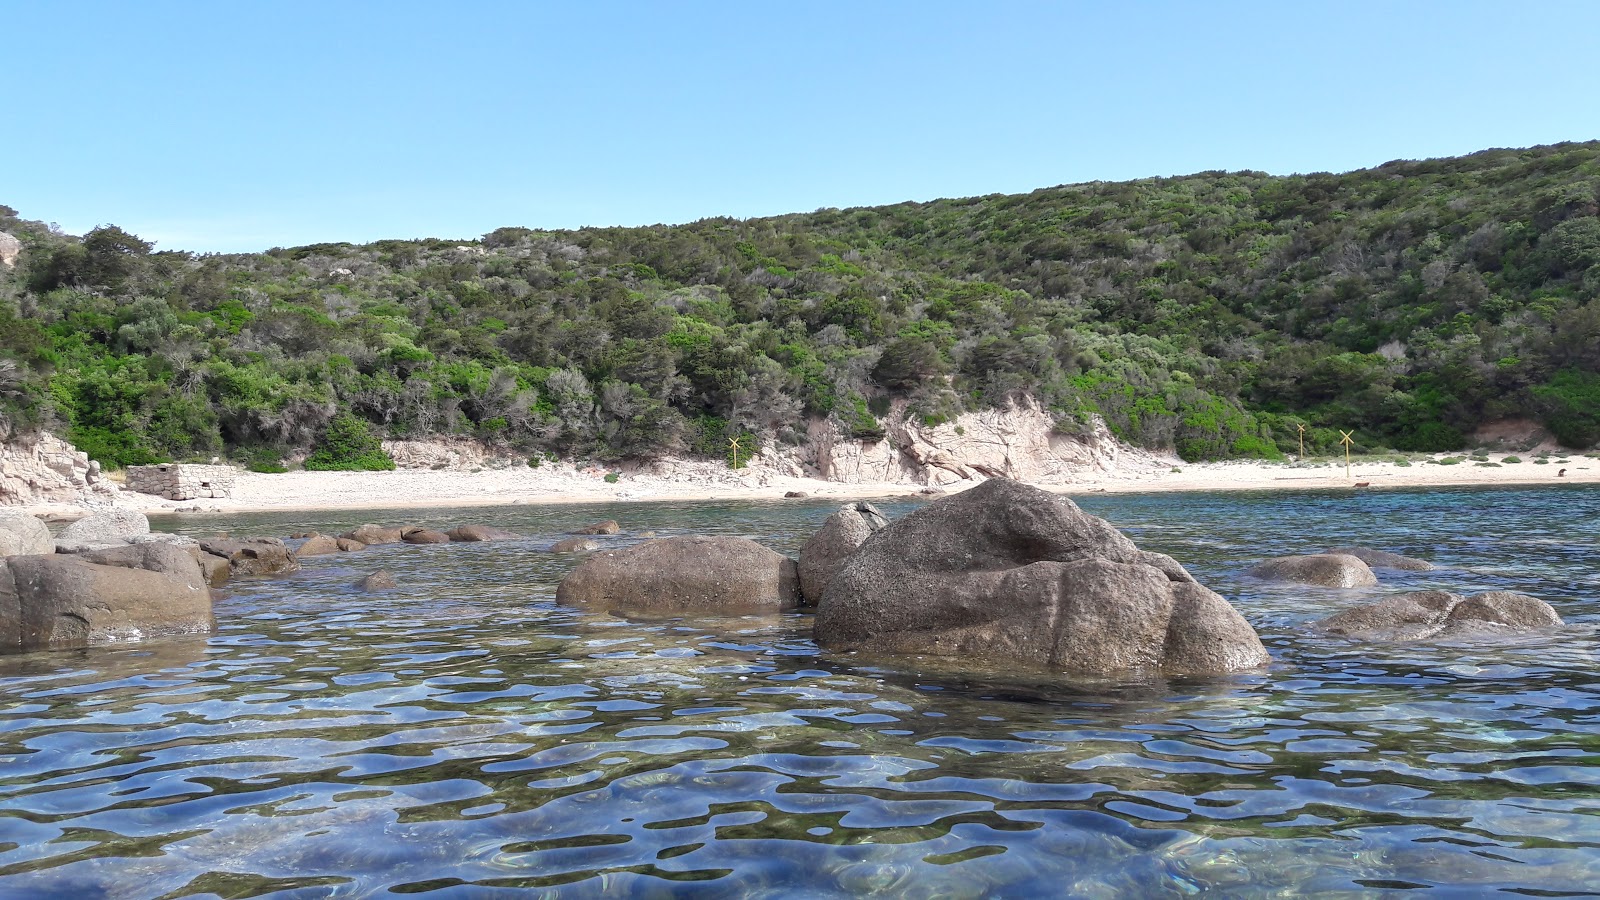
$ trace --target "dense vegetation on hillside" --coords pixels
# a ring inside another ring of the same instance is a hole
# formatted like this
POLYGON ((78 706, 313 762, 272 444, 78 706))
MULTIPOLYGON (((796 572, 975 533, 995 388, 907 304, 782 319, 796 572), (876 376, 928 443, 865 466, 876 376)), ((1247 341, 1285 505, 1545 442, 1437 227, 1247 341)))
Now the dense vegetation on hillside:
POLYGON ((545 231, 505 227, 476 240, 395 240, 204 256, 160 250, 112 225, 72 238, 0 207, 0 226, 25 244, 16 270, 0 273, 0 431, 51 425, 110 465, 226 453, 263 459, 314 444, 336 417, 349 412, 385 435, 468 434, 529 449, 605 459, 691 450, 718 454, 733 433, 768 442, 798 441, 807 416, 831 416, 857 437, 879 437, 892 398, 928 422, 1031 394, 1070 432, 1098 411, 1126 440, 1199 458, 1273 454, 1294 447, 1297 422, 1321 448, 1352 427, 1367 447, 1455 450, 1482 421, 1532 414, 1574 446, 1600 439, 1600 142, 1385 165, 1347 174, 1280 177, 1248 172, 1062 186, 1031 193, 671 226, 545 231))

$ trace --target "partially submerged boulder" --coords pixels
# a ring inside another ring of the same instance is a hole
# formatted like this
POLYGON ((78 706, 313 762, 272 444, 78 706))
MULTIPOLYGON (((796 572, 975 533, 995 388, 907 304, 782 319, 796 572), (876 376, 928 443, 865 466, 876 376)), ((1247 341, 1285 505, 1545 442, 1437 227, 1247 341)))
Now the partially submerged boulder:
POLYGON ((1526 594, 1504 591, 1485 592, 1465 597, 1448 591, 1430 590, 1396 595, 1346 610, 1314 623, 1313 627, 1331 633, 1364 640, 1407 641, 1476 637, 1523 633, 1561 626, 1564 622, 1548 603, 1526 594))
POLYGON ((375 591, 393 589, 398 586, 394 576, 386 570, 380 570, 369 574, 356 583, 357 588, 367 591, 375 591))
POLYGON ((1346 547, 1324 551, 1328 554, 1355 556, 1371 567, 1392 569, 1406 571, 1432 571, 1436 566, 1425 560, 1405 556, 1387 551, 1361 547, 1346 547))
POLYGON ((403 536, 403 529, 399 527, 389 527, 372 524, 364 524, 346 533, 343 538, 360 542, 365 545, 375 545, 401 543, 403 536))
POLYGON ((573 535, 614 535, 620 533, 620 527, 618 522, 614 520, 606 520, 569 532, 573 535))
POLYGON ((819 603, 827 585, 848 560, 873 533, 887 526, 888 520, 871 503, 857 502, 846 505, 828 517, 816 533, 806 543, 799 553, 798 570, 803 602, 812 607, 819 603))
POLYGON ((55 552, 55 542, 47 526, 34 516, 21 510, 0 508, 0 556, 49 554, 55 552))
POLYGON ((286 575, 300 570, 300 566, 295 554, 278 538, 221 539, 201 540, 200 545, 203 552, 227 560, 231 575, 258 576, 286 575))
POLYGON ((67 526, 57 538, 57 543, 71 549, 77 550, 125 544, 131 539, 150 533, 149 521, 144 514, 135 510, 113 508, 96 512, 67 526))
POLYGON ((341 552, 354 552, 366 549, 366 544, 356 540, 344 537, 340 537, 336 539, 336 545, 341 552))
POLYGON ((558 585, 557 602, 609 610, 671 613, 692 612, 778 612, 797 608, 800 597, 795 561, 747 539, 722 536, 677 536, 648 541, 626 549, 598 552, 586 558, 558 585))
POLYGON ((483 542, 501 540, 513 540, 522 538, 520 534, 508 530, 476 524, 459 526, 446 532, 450 540, 454 542, 483 542))
POLYGON ((1266 580, 1292 582, 1325 587, 1346 588, 1370 587, 1379 583, 1367 563, 1355 556, 1336 553, 1286 556, 1268 560, 1249 570, 1246 574, 1266 580))
POLYGON ((170 544, 152 543, 70 555, 31 555, 0 558, 0 652, 39 648, 70 648, 135 641, 151 637, 209 632, 214 628, 210 592, 192 555, 170 544))
POLYGON ((827 585, 815 619, 818 643, 831 650, 955 656, 1031 663, 1064 670, 1109 674, 1156 670, 1189 673, 1224 673, 1261 666, 1270 660, 1253 629, 1224 598, 1199 585, 1171 558, 1143 552, 1107 522, 1082 512, 1068 499, 1004 478, 993 478, 972 489, 929 504, 872 535, 827 585))
POLYGON ((439 544, 451 543, 451 539, 446 533, 426 528, 406 529, 403 538, 404 543, 416 545, 439 544))
POLYGON ((571 537, 557 542, 549 548, 549 553, 589 552, 599 550, 601 545, 592 539, 584 537, 571 537))
POLYGON ((303 557, 335 554, 341 552, 337 539, 326 535, 314 534, 306 539, 294 552, 297 557, 303 557))

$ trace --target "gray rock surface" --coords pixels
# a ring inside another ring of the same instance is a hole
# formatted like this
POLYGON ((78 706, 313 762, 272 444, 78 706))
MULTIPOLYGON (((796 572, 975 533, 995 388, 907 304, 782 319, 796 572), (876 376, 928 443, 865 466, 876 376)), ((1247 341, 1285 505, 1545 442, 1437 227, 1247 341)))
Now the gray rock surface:
POLYGON ((14 268, 22 250, 21 241, 13 235, 5 232, 0 232, 0 265, 7 269, 14 268))
POLYGON ((520 534, 508 530, 487 526, 473 524, 469 525, 459 526, 446 532, 452 542, 483 542, 499 540, 513 540, 521 538, 520 534))
POLYGON ((975 488, 929 504, 872 535, 825 588, 816 619, 817 642, 831 650, 951 656, 998 661, 1019 661, 1063 670, 1108 674, 1148 671, 1222 673, 1261 666, 1270 660, 1253 629, 1224 599, 1200 585, 1169 557, 1144 553, 1108 523, 1082 512, 1068 499, 1004 478, 993 478, 975 488))
POLYGON ((798 567, 803 603, 810 607, 818 604, 827 585, 848 560, 871 535, 889 524, 885 516, 868 502, 849 503, 828 517, 819 529, 803 546, 799 555, 798 567))
POLYGON ((300 566, 296 556, 277 538, 250 538, 246 539, 210 539, 200 541, 201 548, 205 553, 228 560, 231 575, 256 576, 273 576, 290 574, 299 570, 300 566))
POLYGON ((607 610, 676 613, 709 612, 776 612, 795 609, 801 600, 795 561, 747 539, 722 536, 677 536, 648 541, 625 549, 598 552, 584 559, 559 585, 556 596, 558 602, 607 610))
POLYGON ((49 554, 55 552, 55 541, 46 525, 35 517, 21 510, 0 508, 0 556, 49 554))
POLYGON ((338 539, 325 535, 318 534, 307 538, 304 543, 294 550, 296 557, 301 558, 313 556, 338 554, 341 550, 338 544, 338 539))
POLYGON ((1333 554, 1353 556, 1361 560, 1370 567, 1385 568, 1407 571, 1430 571, 1436 568, 1433 564, 1425 560, 1405 556, 1386 551, 1360 547, 1346 547, 1327 550, 1325 554, 1333 554))
POLYGON ((107 546, 127 543, 131 539, 150 533, 149 521, 143 513, 133 510, 114 508, 96 512, 67 526, 58 537, 58 543, 69 545, 107 546))
POLYGON ((1471 638, 1523 633, 1562 626, 1563 621, 1548 603, 1526 594, 1502 591, 1480 593, 1467 597, 1441 590, 1431 590, 1395 595, 1376 602, 1351 608, 1314 623, 1313 627, 1331 633, 1364 640, 1405 642, 1433 639, 1471 638))
POLYGON ((69 648, 136 641, 151 637, 209 632, 214 628, 210 592, 193 557, 183 549, 167 544, 151 543, 72 555, 34 555, 0 558, 0 652, 39 648, 69 648))
POLYGON ((574 535, 614 535, 620 533, 620 525, 614 520, 605 520, 568 533, 574 535))
POLYGON ((571 537, 557 542, 549 548, 549 553, 589 552, 599 550, 601 545, 592 539, 584 537, 571 537))
POLYGON ((357 540, 344 537, 335 538, 336 545, 341 552, 354 552, 366 549, 367 545, 357 540))
POLYGON ((1377 578, 1365 562, 1354 556, 1332 553, 1281 557, 1268 560, 1249 570, 1246 574, 1266 580, 1292 582, 1325 587, 1348 588, 1369 587, 1377 584, 1377 578))

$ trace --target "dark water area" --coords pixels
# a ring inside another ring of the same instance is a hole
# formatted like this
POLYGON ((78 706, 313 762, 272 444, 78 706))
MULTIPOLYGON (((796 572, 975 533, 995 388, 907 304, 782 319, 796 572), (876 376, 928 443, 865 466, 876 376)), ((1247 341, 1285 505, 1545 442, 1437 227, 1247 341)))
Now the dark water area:
MULTIPOLYGON (((554 587, 576 559, 540 552, 563 531, 606 517, 622 522, 621 546, 644 532, 740 534, 793 554, 835 503, 682 503, 166 518, 156 528, 199 535, 334 532, 365 521, 500 525, 530 535, 526 542, 388 547, 310 560, 296 577, 237 581, 216 608, 220 631, 208 638, 0 658, 0 897, 640 896, 751 897, 906 896, 1482 896, 1600 896, 1600 489, 1543 489, 1077 496, 1147 549, 1172 554, 1244 612, 1275 657, 1271 668, 1226 678, 1111 681, 957 667, 948 661, 867 659, 818 651, 806 616, 635 621, 557 607, 554 587), (1306 623, 1386 593, 1431 588, 1524 590, 1552 602, 1568 628, 1499 644, 1360 644, 1311 632, 1306 623), (1380 572, 1380 588, 1339 591, 1253 582, 1241 572, 1262 557, 1354 543, 1426 557, 1443 567, 1427 573, 1380 572), (400 589, 367 595, 350 584, 378 567, 395 573, 400 589)), ((917 504, 881 502, 893 519, 917 504)))

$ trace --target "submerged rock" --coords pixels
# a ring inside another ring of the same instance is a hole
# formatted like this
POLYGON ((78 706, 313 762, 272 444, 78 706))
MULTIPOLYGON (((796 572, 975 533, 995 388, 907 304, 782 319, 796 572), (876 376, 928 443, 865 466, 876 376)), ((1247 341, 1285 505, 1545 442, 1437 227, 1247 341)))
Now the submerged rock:
POLYGON ((0 558, 0 652, 36 648, 68 648, 133 641, 159 636, 210 632, 214 628, 210 593, 195 559, 183 549, 160 542, 70 555, 31 555, 0 558))
POLYGON ((368 591, 376 591, 398 588, 397 582, 391 573, 386 570, 380 570, 369 574, 356 583, 357 588, 368 591))
POLYGON ((828 649, 1015 660, 1065 670, 1106 674, 1156 670, 1193 673, 1231 672, 1263 665, 1270 659, 1252 628, 1223 598, 1198 584, 1177 563, 1161 555, 1144 553, 1111 525, 1078 509, 1070 500, 1005 478, 995 478, 967 491, 925 506, 871 536, 827 585, 816 618, 816 640, 828 649))
POLYGON ((443 532, 424 528, 407 528, 402 539, 404 543, 416 545, 439 544, 451 543, 449 535, 443 532))
POLYGON ((21 510, 0 508, 0 556, 49 554, 55 552, 55 542, 47 526, 37 518, 21 510))
POLYGON ((806 542, 799 553, 798 570, 803 602, 813 607, 819 602, 827 585, 848 560, 871 535, 889 524, 885 516, 868 502, 859 502, 846 505, 828 517, 818 531, 806 542))
POLYGON ((572 537, 557 542, 549 548, 549 552, 555 553, 586 552, 600 550, 600 544, 592 539, 581 537, 572 537))
POLYGON ((336 545, 341 552, 354 552, 366 549, 366 544, 354 539, 343 537, 336 538, 336 545))
POLYGON ((294 552, 297 557, 335 554, 341 551, 337 539, 323 535, 313 535, 305 540, 294 552))
POLYGON ((777 612, 797 608, 800 597, 795 561, 747 539, 721 536, 677 536, 648 541, 626 549, 599 552, 583 560, 558 586, 557 602, 620 611, 675 612, 777 612))
POLYGON ((463 525, 450 530, 446 533, 452 542, 483 542, 499 540, 513 540, 521 538, 520 534, 503 529, 480 525, 463 525))
POLYGON ((1249 570, 1246 575, 1266 580, 1285 581, 1327 587, 1346 588, 1369 587, 1377 584, 1377 578, 1365 562, 1356 556, 1334 553, 1288 556, 1268 560, 1249 570))
POLYGON ((569 532, 572 535, 614 535, 620 533, 620 525, 614 520, 606 520, 569 532))
POLYGON ((343 535, 343 538, 360 542, 365 545, 377 545, 397 543, 401 542, 403 538, 403 529, 399 527, 390 527, 371 524, 364 524, 343 535))
POLYGON ((284 575, 299 571, 300 565, 295 555, 278 538, 250 538, 246 539, 210 539, 199 542, 202 549, 205 553, 228 560, 231 575, 262 576, 284 575))
POLYGON ((1561 626, 1564 622, 1548 603, 1526 594, 1503 591, 1487 592, 1464 597, 1441 589, 1400 594, 1346 610, 1314 623, 1312 627, 1335 634, 1364 640, 1401 641, 1460 638, 1522 633, 1561 626))
POLYGON ((1401 555, 1386 551, 1360 547, 1347 547, 1327 550, 1326 554, 1346 555, 1358 558, 1371 567, 1384 568, 1407 571, 1431 571, 1436 567, 1428 561, 1401 555))

